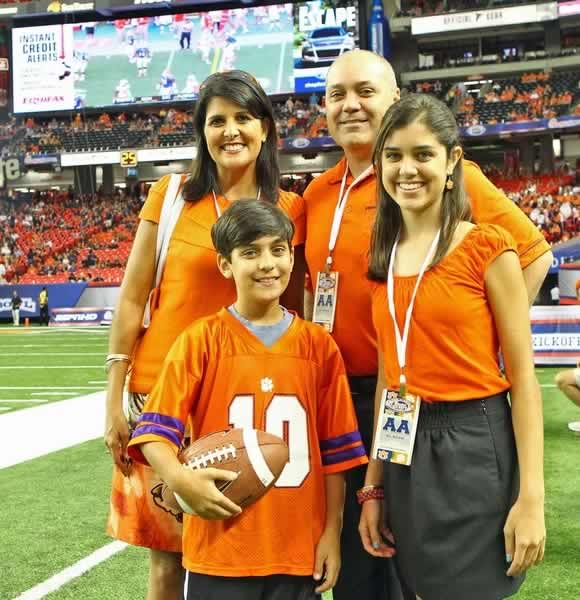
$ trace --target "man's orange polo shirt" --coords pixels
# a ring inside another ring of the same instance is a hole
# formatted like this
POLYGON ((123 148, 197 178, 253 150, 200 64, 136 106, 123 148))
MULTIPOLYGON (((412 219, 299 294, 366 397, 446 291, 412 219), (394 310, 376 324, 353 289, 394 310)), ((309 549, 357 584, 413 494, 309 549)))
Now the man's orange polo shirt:
MULTIPOLYGON (((333 255, 332 269, 339 271, 338 295, 334 326, 332 334, 343 355, 348 374, 354 376, 373 375, 377 373, 377 347, 371 312, 371 300, 369 284, 366 275, 371 232, 376 212, 376 177, 372 175, 359 183, 350 191, 333 255)), ((521 210, 485 177, 477 165, 470 161, 464 161, 464 179, 475 222, 500 225, 510 232, 516 242, 521 266, 525 268, 551 248, 543 236, 521 210)), ((312 181, 304 193, 306 204, 306 259, 311 283, 316 281, 317 273, 325 268, 333 216, 346 166, 345 157, 339 163, 312 181)), ((354 179, 349 172, 346 183, 346 190, 354 179)))

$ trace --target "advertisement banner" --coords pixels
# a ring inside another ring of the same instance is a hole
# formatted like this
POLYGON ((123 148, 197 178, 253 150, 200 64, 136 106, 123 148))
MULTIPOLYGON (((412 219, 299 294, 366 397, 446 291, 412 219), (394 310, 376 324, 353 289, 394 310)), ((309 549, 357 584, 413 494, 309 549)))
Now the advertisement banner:
POLYGON ((525 133, 539 131, 563 129, 576 128, 580 128, 580 116, 574 115, 566 115, 564 116, 548 119, 538 119, 534 120, 482 125, 478 124, 473 126, 460 128, 461 136, 466 137, 495 136, 512 133, 525 133))
POLYGON ((567 263, 572 263, 580 260, 580 237, 575 237, 573 239, 553 245, 551 249, 553 254, 553 261, 549 273, 558 273, 560 268, 567 263))
POLYGON ((337 145, 333 138, 329 136, 320 136, 322 137, 312 138, 302 137, 288 138, 281 140, 281 149, 290 152, 297 152, 309 150, 316 150, 333 148, 337 147, 337 145))
POLYGON ((74 108, 74 79, 71 75, 73 54, 73 25, 58 25, 45 25, 41 28, 35 27, 16 28, 12 30, 12 48, 14 85, 13 90, 14 113, 64 110, 74 108))
POLYGON ((560 2, 558 5, 558 11, 559 17, 564 17, 576 15, 580 14, 580 0, 572 0, 570 1, 560 2))
POLYGON ((450 13, 433 16, 415 18, 411 19, 411 29, 412 35, 418 35, 475 29, 523 24, 553 20, 558 18, 557 2, 542 3, 532 4, 467 12, 450 13))
POLYGON ((327 72, 331 63, 343 53, 359 47, 359 25, 358 4, 340 1, 331 4, 320 0, 295 5, 294 16, 294 84, 296 93, 324 92, 327 72))
POLYGON ((11 316, 11 297, 15 289, 22 300, 22 304, 20 308, 20 317, 22 322, 26 317, 33 318, 39 316, 38 298, 39 294, 43 287, 46 287, 49 295, 49 311, 54 308, 75 307, 87 285, 84 281, 80 283, 60 284, 47 285, 45 286, 39 284, 21 285, 0 285, 0 318, 6 318, 11 316))
POLYGON ((193 160, 197 155, 197 148, 194 146, 178 146, 180 147, 160 148, 153 148, 141 149, 137 151, 137 159, 139 163, 148 162, 182 160, 193 160))
POLYGON ((61 166, 64 167, 90 165, 119 164, 121 155, 120 151, 105 151, 101 152, 96 152, 62 153, 60 157, 61 166))
POLYGON ((580 305, 578 306, 533 306, 530 312, 534 355, 534 361, 536 365, 575 365, 580 358, 580 305))
POLYGON ((48 164, 51 165, 58 165, 60 161, 60 156, 57 154, 41 154, 35 155, 27 153, 24 157, 23 162, 25 166, 44 165, 48 164))
POLYGON ((50 311, 50 326, 69 326, 110 325, 112 321, 113 311, 113 307, 106 307, 104 308, 85 308, 55 309, 50 311))

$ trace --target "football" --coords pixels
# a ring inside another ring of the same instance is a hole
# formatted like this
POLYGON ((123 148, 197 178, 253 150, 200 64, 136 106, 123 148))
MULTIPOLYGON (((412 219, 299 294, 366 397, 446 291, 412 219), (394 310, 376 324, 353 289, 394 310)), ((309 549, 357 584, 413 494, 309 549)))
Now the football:
MULTIPOLYGON (((179 454, 179 460, 188 469, 199 469, 210 467, 237 472, 239 477, 234 481, 216 481, 218 488, 227 497, 242 508, 249 506, 265 494, 275 483, 289 460, 289 449, 284 440, 277 436, 260 430, 245 428, 236 428, 210 434, 196 440, 179 454)), ((179 495, 175 494, 176 499, 184 512, 195 514, 179 495)))

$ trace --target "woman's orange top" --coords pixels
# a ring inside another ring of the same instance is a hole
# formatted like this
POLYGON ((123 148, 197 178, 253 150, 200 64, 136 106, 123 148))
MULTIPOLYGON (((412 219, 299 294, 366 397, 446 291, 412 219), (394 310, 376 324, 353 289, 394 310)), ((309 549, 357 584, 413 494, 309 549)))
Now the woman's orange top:
MULTIPOLYGON (((210 315, 235 301, 235 286, 232 280, 225 279, 218 270, 216 253, 211 240, 210 230, 217 218, 213 195, 209 194, 196 203, 186 203, 176 225, 170 242, 164 271, 160 285, 158 305, 152 316, 150 326, 138 340, 134 350, 132 371, 129 382, 129 391, 148 393, 155 382, 164 359, 176 337, 196 319, 210 315)), ((304 200, 296 194, 280 191, 279 206, 290 216, 295 226, 294 246, 305 242, 305 217, 304 200)), ((152 186, 147 199, 139 215, 140 219, 158 223, 170 176, 165 176, 152 186)), ((228 208, 228 200, 218 196, 218 203, 222 212, 228 208)))
MULTIPOLYGON (((499 343, 492 313, 486 294, 485 275, 488 266, 502 253, 516 250, 516 243, 508 232, 496 225, 482 224, 470 230, 460 244, 436 265, 425 273, 418 290, 412 315, 407 348, 405 373, 409 392, 417 394, 427 401, 456 401, 486 397, 509 389, 510 384, 502 375, 498 361, 499 343)), ((378 338, 378 344, 383 356, 385 378, 389 389, 398 389, 400 372, 397 355, 394 329, 387 302, 386 283, 372 285, 372 315, 378 338)), ((394 297, 396 318, 402 336, 405 315, 418 276, 395 277, 394 297)))

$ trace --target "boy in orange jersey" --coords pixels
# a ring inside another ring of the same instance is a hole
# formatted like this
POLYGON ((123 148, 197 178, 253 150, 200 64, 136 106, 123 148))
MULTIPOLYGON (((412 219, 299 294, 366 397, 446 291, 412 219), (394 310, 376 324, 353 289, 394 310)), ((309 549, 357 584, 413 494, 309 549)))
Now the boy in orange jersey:
POLYGON ((234 304, 189 326, 174 343, 129 444, 129 455, 137 461, 147 461, 174 492, 178 493, 199 516, 184 515, 183 562, 186 571, 185 600, 255 600, 276 598, 282 600, 311 600, 334 585, 340 566, 340 537, 344 496, 344 471, 367 462, 351 399, 344 365, 336 344, 323 328, 299 319, 280 306, 279 299, 288 283, 293 264, 292 248, 293 224, 280 209, 263 201, 236 201, 211 228, 221 273, 236 283, 237 299, 234 304), (266 496, 243 511, 216 489, 215 479, 235 478, 235 473, 212 469, 188 471, 175 458, 188 420, 198 437, 230 427, 256 427, 287 438, 291 457, 276 484, 266 496))

